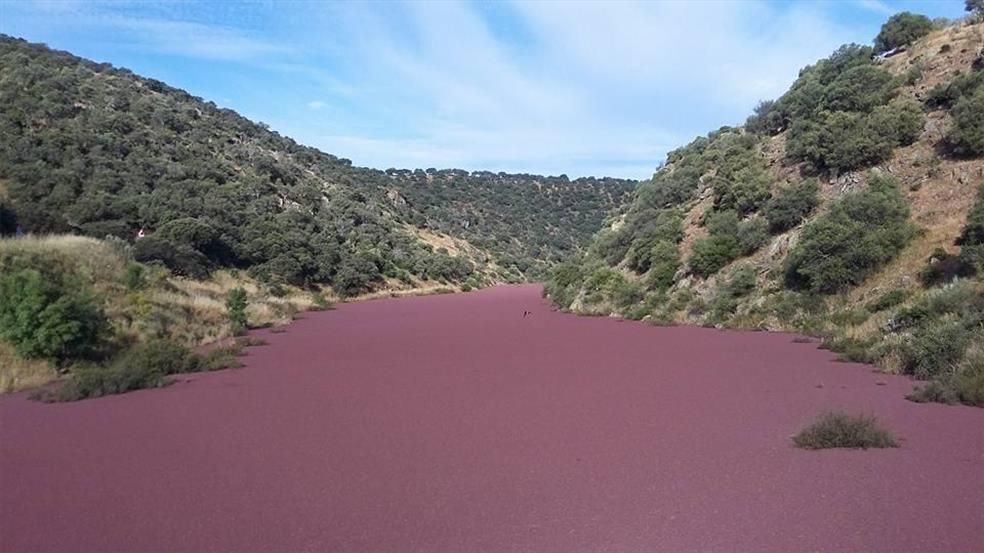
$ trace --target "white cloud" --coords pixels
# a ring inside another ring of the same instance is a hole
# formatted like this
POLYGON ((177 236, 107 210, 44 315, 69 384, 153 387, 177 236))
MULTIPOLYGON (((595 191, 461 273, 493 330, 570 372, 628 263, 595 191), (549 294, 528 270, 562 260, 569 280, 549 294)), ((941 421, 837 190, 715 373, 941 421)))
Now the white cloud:
POLYGON ((832 24, 818 8, 795 6, 779 9, 764 3, 619 2, 558 4, 542 2, 516 2, 507 8, 513 24, 525 34, 520 41, 503 39, 478 6, 460 3, 419 3, 374 9, 372 4, 351 9, 337 26, 359 30, 350 37, 350 57, 366 102, 388 106, 388 115, 402 123, 391 136, 380 136, 377 129, 334 128, 317 132, 301 129, 293 135, 358 163, 382 167, 409 165, 546 171, 554 167, 573 176, 631 170, 618 176, 647 177, 668 150, 691 140, 690 132, 706 132, 720 125, 741 122, 758 100, 776 97, 785 90, 801 68, 851 39, 850 31, 832 24))
POLYGON ((854 0, 856 5, 861 8, 872 12, 884 15, 893 15, 897 11, 881 0, 854 0))

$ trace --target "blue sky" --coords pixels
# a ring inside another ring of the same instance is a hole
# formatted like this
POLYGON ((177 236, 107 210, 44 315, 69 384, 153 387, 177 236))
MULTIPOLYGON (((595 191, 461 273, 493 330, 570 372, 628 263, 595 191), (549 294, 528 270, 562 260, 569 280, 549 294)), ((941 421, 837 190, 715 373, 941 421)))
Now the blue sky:
POLYGON ((669 150, 722 125, 741 123, 760 99, 775 98, 785 90, 801 68, 848 42, 870 43, 887 16, 904 9, 932 16, 962 16, 963 1, 844 0, 833 2, 734 1, 561 3, 557 2, 232 2, 20 1, 0 0, 0 31, 99 61, 106 61, 161 80, 262 122, 299 141, 370 167, 485 169, 550 174, 648 177, 669 150))

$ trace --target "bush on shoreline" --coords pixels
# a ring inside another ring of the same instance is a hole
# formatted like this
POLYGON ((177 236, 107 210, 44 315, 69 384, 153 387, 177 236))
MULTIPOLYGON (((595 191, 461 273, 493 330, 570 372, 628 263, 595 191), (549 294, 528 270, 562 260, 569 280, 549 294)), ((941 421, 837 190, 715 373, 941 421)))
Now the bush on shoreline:
POLYGON ((873 448, 893 448, 899 446, 893 434, 880 426, 875 418, 862 415, 853 416, 842 413, 829 412, 823 414, 813 423, 805 428, 793 437, 793 441, 796 447, 813 450, 836 448, 864 449, 873 448))

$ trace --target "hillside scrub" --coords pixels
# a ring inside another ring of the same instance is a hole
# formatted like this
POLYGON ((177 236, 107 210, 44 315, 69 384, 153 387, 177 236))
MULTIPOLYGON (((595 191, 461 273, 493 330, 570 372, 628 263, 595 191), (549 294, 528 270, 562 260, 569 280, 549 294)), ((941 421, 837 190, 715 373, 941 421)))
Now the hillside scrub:
POLYGON ((133 346, 105 365, 87 365, 77 368, 56 391, 45 390, 35 394, 34 398, 47 402, 59 402, 72 401, 124 393, 135 390, 167 386, 170 382, 169 377, 180 374, 239 367, 236 357, 242 354, 242 347, 248 343, 235 343, 230 346, 216 348, 202 356, 174 343, 158 340, 153 340, 133 346))
POLYGON ((796 226, 818 206, 819 182, 815 179, 806 179, 780 189, 765 205, 763 213, 769 225, 769 230, 774 233, 784 232, 796 226))
POLYGON ((971 96, 965 96, 958 100, 952 109, 953 123, 947 134, 946 139, 955 155, 966 157, 973 157, 984 155, 984 88, 978 90, 971 96))
POLYGON ((330 285, 340 295, 353 296, 384 286, 388 279, 462 283, 478 270, 493 281, 537 279, 553 264, 578 251, 626 199, 636 183, 626 180, 442 170, 377 170, 353 167, 351 162, 299 144, 233 112, 152 79, 6 36, 0 36, 0 92, 6 108, 0 112, 0 133, 6 138, 0 152, 0 177, 6 188, 0 203, 0 234, 13 233, 13 220, 32 233, 73 233, 99 238, 109 235, 129 240, 142 228, 148 235, 134 245, 136 261, 161 263, 174 273, 201 280, 217 269, 240 269, 263 283, 298 286, 330 285), (439 251, 419 235, 426 229, 460 245, 461 256, 439 251))
POLYGON ((860 283, 870 274, 897 255, 915 234, 915 229, 909 221, 909 206, 895 183, 886 177, 871 174, 867 189, 847 195, 835 202, 828 213, 807 225, 803 230, 800 241, 787 257, 785 264, 786 283, 790 288, 829 294, 860 283))

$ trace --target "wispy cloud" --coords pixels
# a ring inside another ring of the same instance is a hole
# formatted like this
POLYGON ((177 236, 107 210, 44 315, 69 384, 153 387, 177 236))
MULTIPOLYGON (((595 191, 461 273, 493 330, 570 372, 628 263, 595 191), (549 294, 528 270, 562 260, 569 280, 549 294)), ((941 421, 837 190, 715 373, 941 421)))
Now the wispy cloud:
POLYGON ((881 0, 855 0, 855 4, 861 8, 872 12, 884 15, 892 15, 897 11, 883 1, 881 0))
MULTIPOLYGON (((311 0, 277 3, 37 0, 36 4, 5 2, 0 30, 24 30, 25 38, 55 39, 54 45, 137 64, 137 68, 242 111, 299 140, 364 165, 379 167, 437 167, 645 177, 660 163, 666 152, 717 126, 740 123, 759 100, 778 97, 796 77, 798 70, 847 42, 869 42, 892 7, 882 0, 804 3, 746 0, 741 2, 623 1, 557 3, 514 0, 496 4, 476 1, 365 3, 326 3, 311 0)), ((905 8, 937 15, 957 15, 962 6, 905 0, 905 8)))

